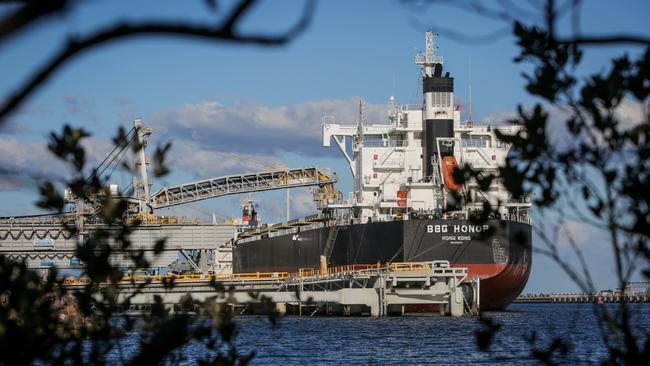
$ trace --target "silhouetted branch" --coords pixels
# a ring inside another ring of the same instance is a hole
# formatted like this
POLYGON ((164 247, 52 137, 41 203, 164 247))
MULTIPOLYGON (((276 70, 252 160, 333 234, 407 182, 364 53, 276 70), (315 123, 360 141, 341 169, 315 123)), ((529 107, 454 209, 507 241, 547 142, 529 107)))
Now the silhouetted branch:
POLYGON ((555 41, 560 44, 575 45, 604 46, 627 44, 643 46, 650 46, 650 38, 644 37, 637 35, 628 35, 623 34, 619 35, 601 36, 602 37, 594 36, 585 36, 570 38, 559 38, 555 41))
POLYGON ((230 30, 231 32, 236 24, 239 20, 248 10, 254 3, 254 0, 243 0, 236 6, 223 24, 222 27, 225 31, 230 30))
MULTIPOLYGON (((554 0, 549 0, 539 3, 529 2, 538 11, 539 15, 520 6, 508 0, 499 0, 502 9, 496 9, 485 5, 485 2, 468 0, 464 1, 438 0, 419 1, 415 0, 404 0, 404 3, 412 5, 420 5, 425 3, 455 7, 486 18, 503 22, 508 25, 508 30, 515 20, 522 21, 516 16, 524 16, 532 20, 537 19, 544 20, 546 29, 551 40, 561 45, 607 46, 619 44, 627 44, 643 46, 650 46, 650 38, 639 35, 623 34, 612 34, 604 36, 585 36, 579 35, 579 22, 580 16, 579 8, 582 0, 573 0, 567 1, 556 7, 554 0), (573 36, 569 37, 557 37, 556 26, 559 18, 571 12, 573 36)), ((492 40, 491 38, 501 37, 502 29, 487 35, 475 36, 461 33, 435 25, 433 29, 456 41, 471 43, 478 43, 492 40)))
POLYGON ((29 26, 34 24, 36 21, 41 20, 46 17, 63 11, 67 8, 70 2, 67 0, 49 0, 47 1, 25 1, 23 6, 16 10, 11 12, 0 21, 0 43, 15 35, 29 26))
POLYGON ((153 35, 162 35, 190 37, 215 41, 243 44, 272 45, 280 45, 284 44, 306 29, 312 17, 315 7, 314 0, 308 0, 299 21, 287 31, 278 35, 240 35, 233 31, 237 24, 249 10, 254 1, 246 0, 238 4, 222 26, 217 27, 179 23, 171 23, 155 22, 136 24, 124 22, 110 26, 82 39, 70 39, 65 47, 57 54, 48 61, 25 83, 12 94, 0 110, 0 125, 6 121, 6 117, 24 102, 26 98, 53 75, 61 66, 74 57, 99 45, 136 36, 153 35))
POLYGON ((506 11, 515 16, 523 16, 528 18, 532 20, 539 20, 539 14, 519 6, 518 3, 520 2, 513 2, 509 0, 497 0, 500 4, 504 11, 506 11))

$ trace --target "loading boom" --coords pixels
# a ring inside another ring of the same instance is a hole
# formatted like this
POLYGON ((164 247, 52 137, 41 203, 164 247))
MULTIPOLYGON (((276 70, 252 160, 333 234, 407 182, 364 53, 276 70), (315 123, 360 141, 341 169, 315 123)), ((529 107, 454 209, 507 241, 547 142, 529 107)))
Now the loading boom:
POLYGON ((314 167, 278 170, 274 171, 224 176, 164 188, 151 195, 150 204, 153 209, 158 209, 191 202, 234 194, 280 189, 300 187, 321 186, 330 185, 338 181, 338 177, 332 174, 326 169, 314 167))

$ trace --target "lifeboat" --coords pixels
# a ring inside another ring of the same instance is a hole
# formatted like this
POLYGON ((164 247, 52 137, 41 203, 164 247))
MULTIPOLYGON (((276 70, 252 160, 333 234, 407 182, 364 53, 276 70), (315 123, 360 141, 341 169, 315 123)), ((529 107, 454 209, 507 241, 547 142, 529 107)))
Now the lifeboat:
POLYGON ((397 192, 397 205, 400 207, 405 207, 407 206, 407 202, 408 192, 405 188, 398 191, 397 192))
POLYGON ((453 191, 457 191, 463 186, 457 182, 454 178, 454 171, 458 170, 457 162, 453 156, 446 156, 442 158, 443 173, 445 185, 449 190, 453 191))

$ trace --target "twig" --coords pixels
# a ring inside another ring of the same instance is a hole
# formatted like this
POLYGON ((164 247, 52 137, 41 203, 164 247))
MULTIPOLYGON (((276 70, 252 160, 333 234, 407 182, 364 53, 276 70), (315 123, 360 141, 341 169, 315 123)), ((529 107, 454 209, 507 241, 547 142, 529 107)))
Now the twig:
POLYGON ((6 117, 25 101, 27 97, 46 81, 62 66, 72 58, 96 46, 105 44, 110 42, 135 36, 156 35, 184 36, 216 41, 244 44, 271 45, 280 45, 284 44, 306 29, 310 22, 315 6, 313 0, 308 0, 299 21, 287 31, 281 34, 273 36, 263 35, 239 35, 233 32, 237 20, 242 18, 252 1, 246 1, 235 9, 230 18, 236 14, 235 21, 231 19, 225 23, 224 27, 215 27, 200 25, 191 25, 184 23, 171 23, 155 22, 136 24, 124 22, 110 26, 80 40, 70 39, 67 45, 34 74, 27 82, 17 89, 0 110, 0 126, 7 121, 6 117))

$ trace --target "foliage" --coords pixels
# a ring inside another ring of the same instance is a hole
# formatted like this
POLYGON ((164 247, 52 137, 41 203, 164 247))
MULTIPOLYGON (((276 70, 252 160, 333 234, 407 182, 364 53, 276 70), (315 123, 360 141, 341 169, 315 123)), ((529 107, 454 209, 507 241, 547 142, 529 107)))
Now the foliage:
MULTIPOLYGON (((538 102, 530 113, 519 107, 519 118, 514 121, 524 128, 514 136, 499 134, 499 138, 512 145, 511 155, 499 174, 504 177, 511 192, 521 193, 521 187, 537 195, 536 204, 542 208, 553 208, 564 211, 562 220, 574 217, 584 223, 607 232, 609 245, 612 250, 618 286, 622 290, 638 270, 650 279, 650 199, 647 188, 650 184, 650 128, 647 99, 650 88, 650 47, 635 60, 626 55, 612 60, 608 71, 594 74, 579 84, 572 70, 580 64, 582 51, 578 43, 559 43, 550 32, 515 22, 514 32, 521 50, 517 62, 531 61, 535 66, 533 75, 526 75, 528 92, 545 100, 547 104, 563 110, 563 121, 551 120, 545 106, 538 102), (626 124, 617 114, 617 110, 626 99, 631 100, 641 108, 641 120, 626 124), (563 144, 550 143, 554 129, 566 130, 570 142, 563 144)), ((629 307, 622 302, 616 314, 610 314, 605 307, 595 307, 601 321, 602 341, 608 349, 611 363, 639 364, 650 357, 650 344, 644 342, 630 320, 629 307)), ((595 287, 581 251, 570 235, 568 239, 581 261, 581 267, 576 269, 567 262, 559 252, 555 241, 545 233, 540 235, 549 249, 539 251, 554 258, 585 292, 596 292, 595 287)), ((548 352, 533 352, 534 356, 546 363, 554 363, 548 355, 560 350, 566 352, 566 346, 557 339, 549 345, 548 352)))
MULTIPOLYGON (((62 225, 71 234, 80 237, 75 255, 84 263, 89 283, 80 287, 66 286, 53 269, 45 279, 25 267, 0 255, 0 365, 44 363, 59 364, 104 364, 109 363, 142 364, 177 363, 185 360, 184 347, 197 344, 204 351, 198 359, 200 364, 247 364, 255 354, 240 354, 234 343, 237 327, 230 308, 219 303, 216 298, 227 296, 226 290, 214 283, 215 297, 200 302, 188 295, 182 300, 179 313, 171 313, 158 297, 145 318, 125 315, 133 297, 142 291, 150 282, 132 283, 136 290, 127 294, 121 293, 119 283, 124 274, 110 260, 118 252, 127 253, 127 258, 136 269, 150 267, 144 252, 133 248, 130 235, 140 223, 132 220, 127 221, 128 201, 111 196, 98 168, 92 169, 88 177, 86 154, 81 142, 90 135, 87 131, 65 125, 61 132, 50 134, 49 150, 72 168, 73 173, 63 186, 44 181, 40 187, 39 207, 63 214, 65 199, 59 192, 66 185, 77 199, 78 207, 101 207, 94 212, 79 212, 93 218, 99 224, 92 236, 84 235, 83 221, 68 220, 62 225), (126 337, 136 337, 140 340, 137 349, 125 350, 123 342, 126 337)), ((210 24, 201 24, 180 18, 176 21, 149 19, 138 22, 118 21, 85 35, 71 36, 58 51, 11 93, 0 100, 0 126, 36 91, 68 61, 101 45, 143 35, 161 35, 200 38, 215 42, 277 46, 288 42, 308 27, 314 7, 313 1, 307 0, 301 18, 289 29, 276 35, 262 34, 243 34, 239 28, 241 21, 257 3, 253 0, 243 0, 230 3, 225 7, 215 0, 203 0, 207 10, 218 18, 210 24)), ((11 39, 34 30, 40 25, 80 5, 78 1, 59 0, 42 2, 17 1, 3 13, 0 19, 0 47, 11 39)), ((154 176, 162 176, 169 173, 164 159, 170 148, 168 144, 155 149, 152 163, 154 176)), ((113 140, 117 147, 127 142, 127 133, 121 128, 113 140)), ((274 309, 266 298, 259 299, 269 311, 271 321, 275 324, 274 309)), ((164 239, 155 244, 155 255, 164 251, 164 239)), ((170 289, 175 284, 171 281, 165 284, 170 289)))
MULTIPOLYGON (((148 268, 149 264, 142 250, 133 250, 130 235, 139 223, 126 221, 128 205, 126 201, 109 195, 104 181, 97 177, 95 168, 88 179, 84 177, 85 160, 81 140, 89 135, 86 131, 65 126, 60 134, 52 133, 49 148, 54 154, 73 167, 76 174, 68 182, 73 195, 84 201, 99 199, 101 209, 93 217, 99 221, 98 228, 77 245, 76 256, 86 264, 85 274, 90 281, 81 288, 71 288, 58 279, 56 270, 51 271, 45 280, 24 265, 0 257, 0 364, 31 364, 37 362, 75 364, 99 364, 120 362, 124 364, 143 364, 176 363, 184 360, 183 348, 189 344, 200 344, 205 352, 199 363, 214 364, 246 364, 254 354, 240 354, 233 343, 237 330, 230 307, 217 303, 217 297, 227 296, 223 288, 215 284, 214 298, 198 302, 188 294, 181 303, 181 312, 172 314, 162 303, 161 297, 157 297, 150 314, 143 318, 129 316, 123 311, 130 308, 131 299, 143 290, 150 282, 132 283, 137 291, 121 296, 120 285, 124 273, 109 260, 117 252, 126 252, 134 268, 148 268), (133 340, 134 334, 138 334, 139 344, 136 351, 130 349, 127 358, 123 343, 125 336, 133 340)), ((63 198, 51 182, 45 182, 41 188, 42 197, 38 205, 49 210, 63 211, 63 198)), ((156 164, 165 172, 165 154, 168 148, 162 147, 155 156, 156 164)), ((77 225, 66 225, 66 229, 75 236, 81 233, 77 225)), ((157 252, 164 250, 164 241, 155 244, 157 252)))
MULTIPOLYGON (((549 217, 536 221, 536 231, 544 245, 536 244, 535 251, 553 258, 583 291, 593 293, 596 289, 582 251, 568 231, 566 239, 579 261, 579 266, 572 265, 558 249, 558 234, 566 220, 575 220, 603 231, 605 241, 611 249, 618 287, 622 289, 638 272, 650 280, 650 131, 650 110, 647 103, 650 90, 650 39, 637 35, 618 34, 584 35, 579 30, 581 0, 558 2, 548 1, 529 4, 532 9, 507 1, 490 4, 478 1, 459 2, 454 4, 473 13, 510 24, 519 49, 519 55, 514 61, 532 66, 532 71, 524 74, 527 92, 540 101, 531 107, 518 106, 518 118, 510 121, 522 127, 516 134, 496 133, 501 140, 512 146, 506 164, 494 177, 479 177, 488 183, 493 179, 501 179, 514 198, 531 195, 541 215, 550 210, 559 218, 554 226, 542 225, 549 217), (624 55, 613 59, 607 68, 581 80, 577 75, 587 47, 619 45, 630 44, 646 48, 636 56, 624 55), (625 104, 638 106, 640 118, 630 121, 618 113, 625 104), (570 16, 573 34, 566 36, 557 31, 560 16, 570 16)), ((650 359, 650 332, 634 327, 628 305, 622 302, 613 313, 603 306, 594 306, 602 342, 609 352, 607 363, 639 364, 650 359)), ((544 347, 533 333, 528 340, 531 345, 531 357, 547 364, 557 364, 570 353, 571 346, 559 337, 544 347)), ((477 334, 477 344, 481 350, 487 350, 494 335, 501 328, 486 320, 477 334)), ((467 168, 459 173, 459 180, 475 177, 476 173, 467 168)), ((465 41, 472 36, 460 36, 465 41)))

